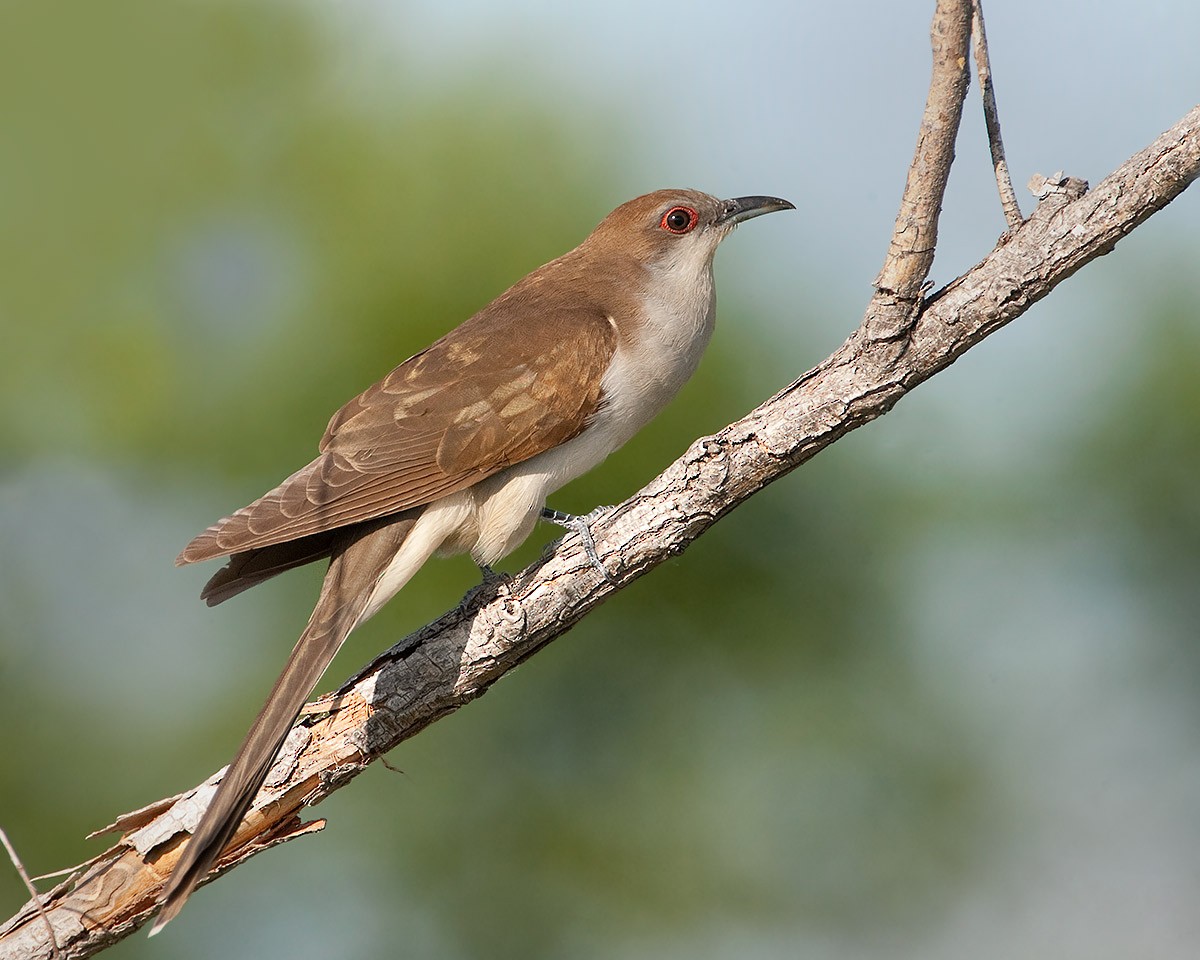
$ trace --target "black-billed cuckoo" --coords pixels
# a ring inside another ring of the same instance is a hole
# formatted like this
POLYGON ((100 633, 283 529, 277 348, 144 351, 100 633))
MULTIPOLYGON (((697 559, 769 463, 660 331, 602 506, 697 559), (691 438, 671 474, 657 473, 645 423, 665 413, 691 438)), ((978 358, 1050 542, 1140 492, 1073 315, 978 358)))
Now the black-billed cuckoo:
MULTIPOLYGON (((627 202, 609 214, 578 247, 529 274, 457 328, 405 362, 334 414, 319 445, 319 456, 267 494, 200 533, 179 555, 178 564, 229 556, 201 593, 213 605, 288 569, 327 557, 329 565, 314 612, 169 879, 152 935, 173 918, 219 856, 253 800, 300 709, 348 634, 397 593, 432 555, 467 552, 485 568, 522 544, 544 512, 546 496, 601 462, 658 414, 694 372, 713 331, 715 317, 712 263, 719 242, 744 220, 794 206, 786 200, 757 196, 721 200, 693 190, 661 190, 627 202)), ((580 519, 546 511, 547 518, 573 523, 590 548, 590 536, 580 519)))

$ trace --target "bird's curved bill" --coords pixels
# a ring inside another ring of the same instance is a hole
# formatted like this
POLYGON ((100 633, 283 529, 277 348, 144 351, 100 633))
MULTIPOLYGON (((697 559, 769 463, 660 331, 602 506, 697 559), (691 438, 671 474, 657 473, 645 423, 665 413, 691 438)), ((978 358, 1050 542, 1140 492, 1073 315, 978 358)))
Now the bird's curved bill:
POLYGON ((791 202, 780 198, 764 196, 749 196, 724 200, 716 221, 719 224, 735 225, 749 219, 773 212, 796 208, 791 202))

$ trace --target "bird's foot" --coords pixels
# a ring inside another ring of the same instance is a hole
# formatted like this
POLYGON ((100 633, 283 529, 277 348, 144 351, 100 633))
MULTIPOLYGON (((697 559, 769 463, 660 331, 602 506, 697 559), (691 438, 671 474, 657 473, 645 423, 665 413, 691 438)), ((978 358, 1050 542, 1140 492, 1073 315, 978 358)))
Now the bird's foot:
POLYGON ((479 570, 482 578, 481 586, 489 586, 500 582, 504 582, 510 579, 508 574, 494 570, 490 565, 484 564, 477 564, 479 570))
POLYGON ((543 508, 541 518, 564 528, 578 536, 590 563, 603 577, 608 582, 613 584, 617 582, 600 560, 590 526, 593 521, 612 509, 610 506, 599 506, 582 517, 549 508, 543 508))
POLYGON ((497 571, 485 564, 477 564, 481 577, 480 583, 468 590, 460 602, 460 606, 466 607, 480 598, 488 599, 509 591, 513 581, 512 575, 502 571, 497 571))

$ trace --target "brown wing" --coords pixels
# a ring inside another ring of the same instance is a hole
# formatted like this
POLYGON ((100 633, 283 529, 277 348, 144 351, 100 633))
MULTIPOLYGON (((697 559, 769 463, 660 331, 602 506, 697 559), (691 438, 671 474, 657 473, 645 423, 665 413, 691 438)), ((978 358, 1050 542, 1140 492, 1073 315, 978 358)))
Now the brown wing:
POLYGON ((186 546, 176 562, 183 564, 277 544, 423 505, 577 436, 600 401, 600 381, 616 347, 616 330, 601 310, 577 306, 548 310, 533 274, 531 290, 514 289, 424 351, 406 361, 335 414, 320 444, 320 456, 255 502, 208 528, 186 546))

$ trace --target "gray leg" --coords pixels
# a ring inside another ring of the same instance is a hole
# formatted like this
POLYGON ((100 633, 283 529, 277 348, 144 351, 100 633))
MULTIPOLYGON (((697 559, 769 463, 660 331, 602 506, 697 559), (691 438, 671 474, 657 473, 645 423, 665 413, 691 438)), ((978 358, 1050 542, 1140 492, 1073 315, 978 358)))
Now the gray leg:
POLYGON ((611 508, 607 506, 600 506, 582 517, 549 508, 543 508, 541 518, 564 528, 574 533, 579 537, 589 561, 609 583, 616 583, 615 579, 607 570, 599 558, 589 523, 611 508))
POLYGON ((505 591, 511 586, 512 578, 510 574, 494 570, 489 565, 476 564, 480 572, 482 578, 480 583, 466 594, 463 599, 464 603, 470 598, 478 593, 492 591, 499 593, 505 591))

